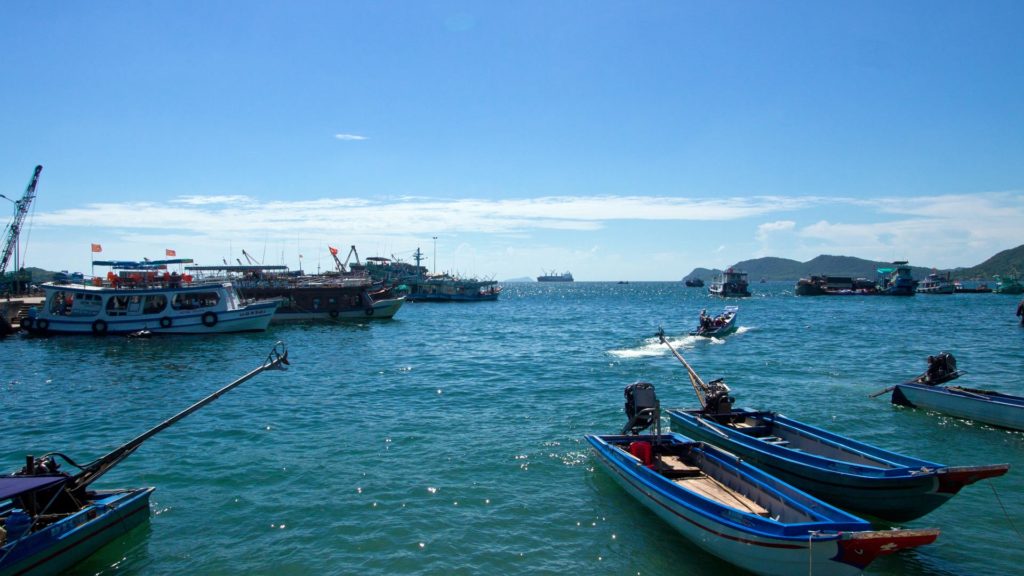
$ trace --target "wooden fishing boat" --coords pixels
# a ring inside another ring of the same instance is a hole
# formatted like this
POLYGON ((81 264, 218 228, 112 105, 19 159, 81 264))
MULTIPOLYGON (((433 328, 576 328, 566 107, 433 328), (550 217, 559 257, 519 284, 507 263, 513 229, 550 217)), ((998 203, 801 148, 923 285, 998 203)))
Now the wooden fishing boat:
POLYGON ((929 356, 929 370, 912 380, 893 386, 891 400, 893 404, 930 410, 1007 429, 1024 430, 1024 397, 988 390, 941 385, 960 376, 963 372, 956 369, 955 359, 947 351, 935 356, 929 356))
MULTIPOLYGON (((788 575, 802 573, 842 575, 859 574, 878 557, 933 542, 939 534, 939 529, 892 530, 873 530, 869 522, 836 508, 748 464, 713 445, 673 433, 662 434, 658 425, 657 404, 652 385, 640 382, 637 398, 653 399, 653 406, 643 400, 637 402, 630 422, 620 435, 586 435, 599 466, 632 496, 701 549, 752 573, 771 575, 788 575), (634 426, 638 414, 654 411, 655 434, 637 434, 647 426, 642 422, 634 426)), ((627 387, 627 415, 630 409, 630 387, 627 387)))
POLYGON ((278 342, 262 365, 122 446, 82 467, 63 453, 52 452, 37 458, 27 455, 25 466, 17 473, 0 477, 0 576, 39 574, 59 574, 149 519, 149 499, 154 487, 110 490, 91 490, 89 486, 122 460, 137 450, 144 441, 263 371, 270 369, 285 369, 288 359, 283 343, 278 342), (62 471, 60 461, 80 470, 74 475, 62 471))
POLYGON ((202 334, 265 331, 281 300, 269 300, 244 303, 229 282, 200 282, 187 275, 172 275, 159 267, 169 264, 192 262, 189 259, 145 262, 95 262, 96 265, 108 265, 122 272, 118 274, 110 272, 105 280, 97 276, 90 284, 50 282, 41 285, 46 297, 39 309, 29 311, 29 317, 23 320, 21 327, 33 334, 44 335, 67 334, 129 334, 144 330, 159 334, 202 334))
POLYGON ((950 466, 893 452, 789 418, 775 412, 734 408, 730 390, 721 379, 705 383, 673 348, 674 353, 686 366, 701 405, 699 410, 670 409, 666 411, 673 429, 695 439, 715 444, 789 483, 835 505, 847 510, 889 521, 907 521, 923 516, 946 502, 966 486, 987 478, 1001 476, 1009 470, 1009 464, 970 466, 950 466))
POLYGON ((736 322, 736 317, 738 310, 738 306, 726 306, 721 314, 715 317, 711 317, 706 314, 706 310, 701 311, 698 327, 689 333, 692 336, 711 337, 723 337, 732 333, 738 329, 736 322))

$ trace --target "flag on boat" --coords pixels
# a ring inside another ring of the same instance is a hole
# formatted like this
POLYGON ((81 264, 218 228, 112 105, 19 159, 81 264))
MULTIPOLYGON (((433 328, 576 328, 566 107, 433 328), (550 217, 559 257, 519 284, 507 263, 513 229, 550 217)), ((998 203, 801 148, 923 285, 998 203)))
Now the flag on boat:
POLYGON ((165 255, 168 257, 175 257, 176 255, 176 251, 172 249, 165 249, 165 255))
POLYGON ((101 244, 93 243, 91 245, 91 250, 93 253, 97 253, 102 252, 102 249, 101 244))
POLYGON ((328 246, 329 250, 331 254, 336 256, 338 253, 339 252, 338 249, 330 246, 328 246))

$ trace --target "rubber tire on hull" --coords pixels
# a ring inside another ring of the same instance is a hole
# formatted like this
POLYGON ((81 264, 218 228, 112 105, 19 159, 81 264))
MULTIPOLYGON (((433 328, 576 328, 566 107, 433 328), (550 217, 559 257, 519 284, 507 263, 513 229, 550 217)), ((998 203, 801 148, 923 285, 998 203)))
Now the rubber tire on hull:
POLYGON ((218 318, 216 313, 212 312, 207 312, 202 315, 201 320, 204 326, 213 328, 218 322, 218 318))
POLYGON ((106 335, 108 330, 108 326, 107 322, 101 319, 98 319, 93 322, 91 327, 93 334, 99 336, 106 335))
POLYGON ((173 324, 173 320, 169 317, 165 316, 160 319, 160 324, 161 328, 170 328, 173 324))

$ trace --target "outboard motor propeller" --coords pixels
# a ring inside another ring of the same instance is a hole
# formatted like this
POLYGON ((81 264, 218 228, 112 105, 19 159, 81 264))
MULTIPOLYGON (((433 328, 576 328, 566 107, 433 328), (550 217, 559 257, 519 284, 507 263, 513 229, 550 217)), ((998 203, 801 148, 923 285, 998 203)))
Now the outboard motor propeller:
POLYGON ((622 435, 629 434, 636 435, 648 428, 659 419, 660 406, 656 396, 654 385, 646 382, 637 382, 624 387, 625 403, 624 409, 629 420, 622 431, 622 435))

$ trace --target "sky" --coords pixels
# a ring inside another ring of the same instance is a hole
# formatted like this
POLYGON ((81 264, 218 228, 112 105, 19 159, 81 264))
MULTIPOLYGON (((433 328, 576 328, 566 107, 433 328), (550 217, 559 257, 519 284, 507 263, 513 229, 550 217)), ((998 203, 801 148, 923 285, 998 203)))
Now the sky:
MULTIPOLYGON (((168 249, 201 265, 244 262, 243 249, 258 262, 317 272, 335 268, 328 249, 409 260, 418 247, 432 270, 505 280, 569 270, 579 280, 680 280, 696 267, 723 268, 744 260, 768 256, 807 261, 823 253, 941 268, 975 265, 1024 241, 1024 1, 615 1, 607 0, 429 1, 136 1, 52 2, 6 2, 0 13, 0 195, 21 199, 36 164, 44 166, 19 245, 19 262, 50 270, 92 272, 91 260, 162 259, 168 249)), ((15 205, 0 198, 0 221, 9 222, 15 205)))

